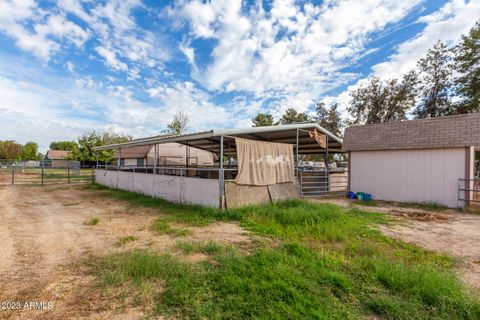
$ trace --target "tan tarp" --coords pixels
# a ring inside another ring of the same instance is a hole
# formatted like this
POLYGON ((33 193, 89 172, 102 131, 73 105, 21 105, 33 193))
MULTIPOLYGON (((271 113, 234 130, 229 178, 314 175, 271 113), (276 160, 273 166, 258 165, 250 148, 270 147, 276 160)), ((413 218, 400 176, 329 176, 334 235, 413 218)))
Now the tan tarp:
POLYGON ((294 166, 293 145, 288 144, 265 142, 249 140, 239 138, 235 138, 238 160, 238 173, 235 182, 243 185, 254 185, 261 186, 294 181, 294 166))
POLYGON ((326 135, 320 133, 315 129, 308 132, 311 138, 315 139, 320 146, 321 147, 325 149, 327 148, 327 139, 326 135))

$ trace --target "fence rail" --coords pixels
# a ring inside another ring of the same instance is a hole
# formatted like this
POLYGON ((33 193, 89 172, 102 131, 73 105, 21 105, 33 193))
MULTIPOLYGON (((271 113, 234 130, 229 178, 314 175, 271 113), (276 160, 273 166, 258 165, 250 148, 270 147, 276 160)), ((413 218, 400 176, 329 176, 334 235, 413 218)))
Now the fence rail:
POLYGON ((473 179, 459 179, 458 182, 457 203, 457 207, 460 208, 471 203, 480 203, 480 178, 475 178, 473 179))
POLYGON ((0 160, 0 185, 36 185, 59 184, 64 184, 87 183, 94 181, 94 167, 82 167, 78 161, 64 161, 62 166, 57 166, 48 161, 10 161, 0 160))
POLYGON ((344 170, 337 169, 335 170, 311 170, 308 169, 299 171, 299 178, 301 194, 302 197, 311 197, 334 196, 339 196, 346 195, 348 191, 348 173, 344 170))

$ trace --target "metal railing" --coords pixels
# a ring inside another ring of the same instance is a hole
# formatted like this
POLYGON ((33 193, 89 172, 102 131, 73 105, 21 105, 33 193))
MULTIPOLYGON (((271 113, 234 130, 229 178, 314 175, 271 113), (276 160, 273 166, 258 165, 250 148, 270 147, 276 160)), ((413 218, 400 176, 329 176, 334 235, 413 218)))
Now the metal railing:
POLYGON ((210 179, 219 179, 219 172, 222 170, 225 176, 225 181, 233 180, 235 177, 237 172, 237 168, 225 168, 221 169, 217 167, 192 165, 188 167, 180 165, 178 166, 173 165, 165 166, 160 166, 146 165, 142 166, 128 165, 104 165, 99 164, 97 169, 102 169, 110 171, 132 172, 137 173, 141 173, 176 176, 210 179))
POLYGON ((310 170, 299 170, 298 175, 300 185, 301 197, 339 196, 347 195, 348 190, 348 172, 340 169, 324 170, 310 170))
POLYGON ((0 160, 0 185, 35 185, 58 184, 88 183, 94 181, 94 172, 93 167, 81 167, 79 161, 74 161, 64 160, 63 162, 52 165, 52 161, 12 161, 0 160))
POLYGON ((471 203, 480 203, 480 178, 475 178, 471 179, 458 179, 457 192, 457 207, 460 208, 471 203))

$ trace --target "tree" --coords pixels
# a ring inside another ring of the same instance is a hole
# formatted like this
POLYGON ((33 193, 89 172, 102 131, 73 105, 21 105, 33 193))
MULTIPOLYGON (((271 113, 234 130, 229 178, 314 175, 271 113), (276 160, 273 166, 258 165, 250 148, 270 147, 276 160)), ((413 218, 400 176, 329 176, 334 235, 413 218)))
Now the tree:
MULTIPOLYGON (((131 137, 113 133, 103 132, 90 131, 78 138, 78 143, 79 147, 77 151, 74 151, 70 158, 75 160, 84 161, 88 161, 92 162, 96 161, 96 155, 92 148, 104 145, 128 142, 132 139, 131 137)), ((111 150, 103 150, 99 152, 99 160, 103 162, 112 162, 115 158, 115 151, 111 150)))
POLYGON ((420 79, 420 102, 413 114, 418 118, 436 117, 454 113, 451 109, 451 101, 450 96, 452 84, 452 63, 451 52, 443 42, 439 41, 432 48, 428 50, 426 56, 417 62, 417 67, 419 71, 420 79))
POLYGON ((74 141, 53 141, 52 143, 51 141, 50 148, 52 150, 57 150, 72 151, 72 152, 78 149, 78 143, 74 141))
POLYGON ((475 112, 480 110, 480 22, 479 20, 467 35, 463 35, 460 42, 454 49, 455 55, 454 62, 455 62, 454 66, 458 76, 455 81, 457 94, 461 100, 457 108, 457 113, 468 113, 475 112))
POLYGON ((415 106, 416 96, 417 75, 413 70, 403 76, 402 82, 396 79, 391 79, 384 82, 377 77, 371 78, 367 84, 361 86, 349 94, 351 98, 347 110, 353 119, 351 124, 365 124, 385 122, 405 119, 408 111, 415 106))
POLYGON ((181 111, 177 111, 174 116, 173 120, 172 121, 167 127, 169 132, 170 132, 177 135, 184 133, 186 128, 188 125, 189 121, 189 117, 185 112, 181 111))
POLYGON ((27 143, 23 145, 19 157, 22 160, 37 160, 39 159, 38 150, 38 144, 34 142, 27 142, 27 143))
POLYGON ((305 113, 301 112, 299 112, 293 108, 288 108, 277 123, 275 124, 287 124, 311 121, 310 117, 305 113))
POLYGON ((22 146, 14 141, 13 140, 1 141, 0 139, 0 159, 14 160, 18 158, 20 155, 22 150, 22 146))
POLYGON ((272 115, 267 113, 258 113, 252 121, 253 125, 252 124, 253 127, 266 126, 271 126, 274 124, 272 115))
POLYGON ((342 134, 343 122, 340 112, 338 110, 338 104, 333 104, 327 109, 324 102, 319 102, 321 103, 317 103, 315 121, 322 127, 326 129, 335 135, 341 138, 342 134))

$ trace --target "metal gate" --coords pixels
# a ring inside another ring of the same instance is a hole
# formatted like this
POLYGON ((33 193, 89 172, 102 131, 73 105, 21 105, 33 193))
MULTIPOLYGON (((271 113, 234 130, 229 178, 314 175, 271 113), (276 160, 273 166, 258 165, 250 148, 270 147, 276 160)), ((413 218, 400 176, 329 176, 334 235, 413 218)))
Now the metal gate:
POLYGON ((471 203, 480 204, 480 178, 476 178, 472 179, 458 179, 457 198, 457 207, 462 208, 467 205, 471 203))
POLYGON ((301 195, 303 197, 339 196, 343 196, 347 194, 348 190, 348 173, 344 170, 304 170, 299 171, 299 179, 301 195))
POLYGON ((93 167, 81 167, 79 161, 63 161, 61 166, 52 166, 51 162, 47 161, 12 161, 0 160, 0 185, 37 185, 60 184, 88 183, 93 181, 94 175, 93 167))

